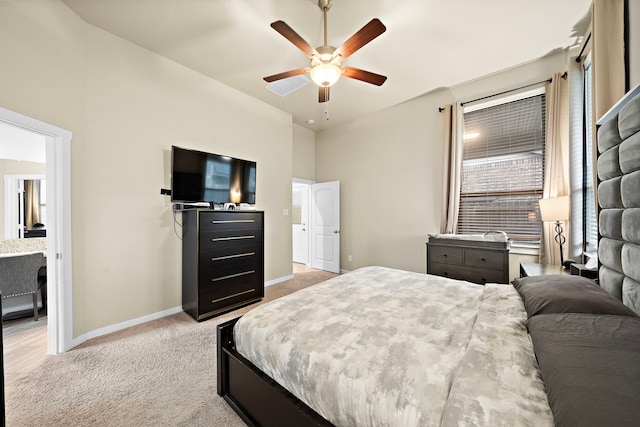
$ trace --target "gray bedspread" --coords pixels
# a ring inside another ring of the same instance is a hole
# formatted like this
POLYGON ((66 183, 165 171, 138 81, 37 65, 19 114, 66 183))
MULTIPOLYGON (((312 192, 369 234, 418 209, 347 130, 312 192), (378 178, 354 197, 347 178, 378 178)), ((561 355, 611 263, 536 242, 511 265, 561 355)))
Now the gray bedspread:
POLYGON ((553 422, 543 384, 537 373, 535 355, 524 324, 526 316, 521 299, 512 286, 492 284, 483 286, 446 278, 379 267, 365 267, 260 306, 243 316, 236 325, 234 333, 237 350, 260 369, 336 426, 552 426, 553 422))

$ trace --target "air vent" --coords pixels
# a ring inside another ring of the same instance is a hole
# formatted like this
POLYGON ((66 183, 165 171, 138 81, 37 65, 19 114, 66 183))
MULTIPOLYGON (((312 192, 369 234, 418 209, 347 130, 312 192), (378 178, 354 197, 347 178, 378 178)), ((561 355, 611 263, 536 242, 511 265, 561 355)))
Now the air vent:
POLYGON ((299 75, 272 82, 266 85, 266 89, 280 96, 280 97, 284 97, 310 83, 312 82, 304 74, 299 75))

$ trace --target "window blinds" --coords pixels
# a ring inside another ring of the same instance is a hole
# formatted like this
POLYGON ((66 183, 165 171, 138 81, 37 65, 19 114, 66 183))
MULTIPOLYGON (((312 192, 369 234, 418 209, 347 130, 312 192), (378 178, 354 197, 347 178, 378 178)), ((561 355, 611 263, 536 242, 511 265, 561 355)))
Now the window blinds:
POLYGON ((541 224, 538 203, 543 191, 546 107, 545 94, 534 96, 464 113, 465 136, 458 233, 482 233, 492 230, 505 231, 513 241, 540 241, 541 224))
POLYGON ((585 80, 585 135, 583 163, 583 169, 584 173, 583 177, 584 195, 583 207, 584 219, 585 251, 593 253, 597 251, 598 235, 598 227, 596 218, 594 194, 593 171, 593 117, 592 113, 593 109, 592 78, 592 72, 591 63, 590 61, 585 64, 584 72, 585 74, 584 82, 585 80))

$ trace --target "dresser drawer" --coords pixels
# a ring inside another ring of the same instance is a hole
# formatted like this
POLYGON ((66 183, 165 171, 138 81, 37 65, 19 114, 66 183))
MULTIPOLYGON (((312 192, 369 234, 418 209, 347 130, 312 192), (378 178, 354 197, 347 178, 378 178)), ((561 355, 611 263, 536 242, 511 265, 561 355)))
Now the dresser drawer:
POLYGON ((465 249, 464 262, 465 265, 483 268, 496 269, 503 269, 504 257, 503 253, 474 249, 465 249))
POLYGON ((201 232, 199 236, 199 241, 200 249, 219 248, 230 248, 235 246, 239 246, 251 244, 262 244, 262 233, 260 230, 250 229, 244 230, 223 230, 217 231, 201 232))
POLYGON ((257 300, 263 297, 264 293, 261 286, 255 283, 244 286, 227 287, 223 289, 214 289, 207 292, 200 293, 198 308, 202 316, 207 316, 209 313, 217 311, 226 311, 232 309, 237 305, 243 305, 248 301, 257 300))
POLYGON ((199 264, 201 268, 205 266, 217 263, 220 265, 227 260, 245 260, 253 257, 262 256, 262 245, 258 244, 240 244, 232 246, 216 245, 210 248, 201 249, 199 257, 199 264))
POLYGON ((247 281, 249 275, 253 275, 257 273, 261 275, 262 263, 262 253, 257 251, 249 255, 231 258, 213 259, 209 258, 207 262, 201 262, 198 275, 202 287, 208 287, 223 280, 239 277, 243 281, 247 281))
POLYGON ((459 264, 463 264, 463 248, 448 247, 446 246, 428 245, 429 259, 433 262, 440 263, 459 264))
POLYGON ((504 283, 502 271, 447 264, 441 263, 432 263, 428 272, 430 274, 437 275, 454 279, 458 279, 480 284, 491 283, 504 283))
POLYGON ((252 212, 221 212, 201 212, 199 221, 200 231, 204 232, 211 231, 238 230, 245 230, 250 229, 261 230, 263 225, 262 222, 262 215, 252 212))

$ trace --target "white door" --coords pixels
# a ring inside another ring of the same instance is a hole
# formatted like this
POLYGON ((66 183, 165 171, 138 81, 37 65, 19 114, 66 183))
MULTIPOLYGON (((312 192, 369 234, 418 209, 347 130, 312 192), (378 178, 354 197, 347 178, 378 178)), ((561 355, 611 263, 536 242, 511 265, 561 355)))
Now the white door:
POLYGON ((308 230, 309 220, 309 184, 294 183, 292 193, 292 234, 293 262, 307 265, 309 262, 309 234, 308 230))
POLYGON ((336 273, 340 273, 340 186, 338 181, 314 184, 311 188, 311 267, 336 273))

